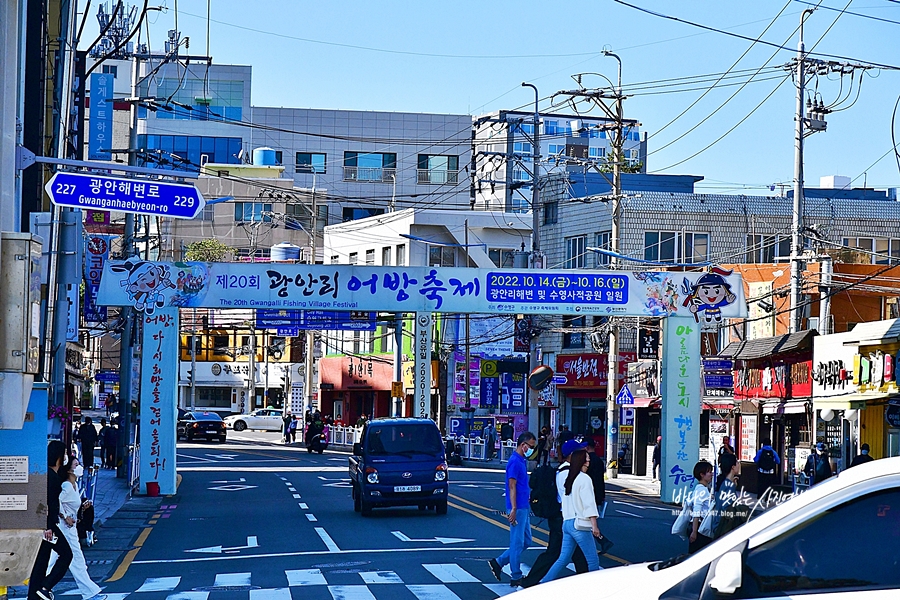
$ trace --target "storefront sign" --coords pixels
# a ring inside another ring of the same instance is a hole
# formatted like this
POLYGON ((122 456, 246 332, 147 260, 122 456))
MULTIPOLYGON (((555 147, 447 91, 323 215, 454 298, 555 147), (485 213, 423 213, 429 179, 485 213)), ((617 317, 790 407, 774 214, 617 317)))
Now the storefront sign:
POLYGON ((757 449, 757 415, 742 414, 740 417, 740 457, 741 461, 752 461, 756 455, 757 449))
MULTIPOLYGON (((608 365, 607 354, 579 354, 577 355, 558 355, 555 372, 565 377, 566 383, 557 385, 560 389, 579 388, 584 389, 606 387, 608 372, 608 365)), ((619 356, 618 368, 620 381, 624 379, 628 372, 628 364, 635 360, 635 354, 630 352, 621 352, 619 356)))
POLYGON ((470 406, 476 408, 480 406, 481 380, 481 361, 479 357, 472 357, 469 365, 468 374, 466 371, 465 358, 464 354, 457 353, 455 356, 455 365, 454 390, 453 403, 462 406, 466 405, 466 390, 468 385, 470 406))
POLYGON ((152 315, 143 314, 143 351, 140 364, 141 374, 140 403, 142 419, 140 430, 141 453, 140 458, 140 484, 142 493, 146 493, 148 482, 158 482, 160 494, 174 494, 176 490, 175 436, 178 399, 177 395, 179 347, 178 309, 163 309, 152 315))
POLYGON ((501 412, 505 414, 525 414, 526 402, 526 375, 519 373, 504 373, 501 377, 501 412))
POLYGON ((659 330, 639 329, 638 340, 638 359, 654 360, 659 358, 659 330))
POLYGON ((480 399, 482 407, 492 410, 497 408, 499 404, 500 390, 500 379, 498 375, 493 377, 482 377, 480 385, 480 399))
POLYGON ((679 318, 668 318, 663 321, 664 333, 663 397, 661 418, 662 444, 660 476, 661 482, 661 497, 665 502, 678 503, 683 500, 694 480, 692 470, 699 456, 699 447, 702 397, 700 391, 700 375, 701 367, 699 326, 693 319, 679 318))
POLYGON ((766 366, 758 368, 745 367, 736 371, 734 377, 735 397, 741 399, 766 398, 790 399, 809 398, 812 394, 812 361, 784 361, 777 359, 773 359, 774 366, 766 366))
POLYGON ((900 427, 900 406, 894 405, 889 405, 885 407, 885 419, 888 424, 892 427, 896 428, 900 427))
POLYGON ((89 323, 100 322, 105 322, 107 318, 107 308, 103 306, 97 306, 96 302, 104 266, 109 257, 110 243, 115 236, 107 235, 90 235, 85 239, 84 262, 84 277, 85 283, 84 292, 83 315, 84 320, 89 323))
POLYGON ((431 354, 433 317, 431 313, 423 312, 416 312, 415 317, 415 339, 414 352, 415 356, 414 397, 414 415, 423 418, 429 417, 431 402, 431 354))

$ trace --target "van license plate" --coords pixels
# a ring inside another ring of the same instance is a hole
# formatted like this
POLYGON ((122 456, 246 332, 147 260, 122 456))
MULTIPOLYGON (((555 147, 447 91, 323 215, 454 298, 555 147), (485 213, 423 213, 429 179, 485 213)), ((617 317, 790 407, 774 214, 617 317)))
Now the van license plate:
POLYGON ((394 492, 421 492, 421 486, 416 485, 414 486, 394 486, 394 492))

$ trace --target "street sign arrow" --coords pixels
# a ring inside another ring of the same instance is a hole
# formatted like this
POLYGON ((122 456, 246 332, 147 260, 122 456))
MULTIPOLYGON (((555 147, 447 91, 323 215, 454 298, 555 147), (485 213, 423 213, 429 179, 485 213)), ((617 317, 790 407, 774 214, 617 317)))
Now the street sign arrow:
POLYGON ((566 374, 555 374, 552 378, 552 382, 556 385, 565 385, 568 381, 566 374))
POLYGON ((205 199, 194 186, 190 185, 153 180, 135 179, 103 175, 61 172, 56 172, 45 186, 45 190, 54 204, 68 207, 149 215, 185 219, 192 219, 200 213, 205 205, 205 199))
POLYGON ((258 547, 258 543, 257 536, 248 536, 246 545, 242 546, 226 548, 220 545, 216 546, 185 550, 185 552, 200 553, 220 554, 224 552, 229 553, 236 552, 240 550, 258 547))
POLYGON ((451 544, 476 541, 472 539, 455 538, 437 537, 425 539, 414 539, 410 538, 398 530, 390 532, 401 541, 406 542, 414 542, 418 543, 431 542, 438 542, 444 545, 451 544))

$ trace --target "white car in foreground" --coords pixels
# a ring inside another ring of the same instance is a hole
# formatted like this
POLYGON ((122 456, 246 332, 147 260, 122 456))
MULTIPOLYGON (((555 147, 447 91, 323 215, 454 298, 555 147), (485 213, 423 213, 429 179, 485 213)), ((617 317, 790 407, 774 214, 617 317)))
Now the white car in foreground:
POLYGON ((848 470, 773 508, 690 556, 663 562, 636 564, 572 576, 517 592, 509 597, 517 600, 545 600, 555 598, 686 600, 733 599, 872 600, 900 598, 900 457, 876 460, 848 470))
POLYGON ((246 415, 232 415, 225 417, 224 421, 227 427, 237 432, 247 429, 256 430, 282 431, 283 427, 282 414, 282 410, 272 409, 257 409, 246 415))

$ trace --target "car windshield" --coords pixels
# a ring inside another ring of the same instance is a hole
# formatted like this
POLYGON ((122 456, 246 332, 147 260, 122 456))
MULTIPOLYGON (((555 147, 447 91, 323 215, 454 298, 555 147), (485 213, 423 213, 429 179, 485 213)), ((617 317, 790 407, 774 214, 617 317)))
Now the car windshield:
POLYGON ((381 426, 370 426, 367 441, 368 452, 373 455, 410 455, 414 454, 437 455, 443 455, 443 445, 437 428, 432 424, 411 424, 405 425, 394 424, 381 426))
POLYGON ((222 421, 222 418, 218 414, 214 413, 194 413, 193 415, 195 420, 200 421, 222 421))

